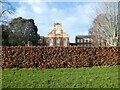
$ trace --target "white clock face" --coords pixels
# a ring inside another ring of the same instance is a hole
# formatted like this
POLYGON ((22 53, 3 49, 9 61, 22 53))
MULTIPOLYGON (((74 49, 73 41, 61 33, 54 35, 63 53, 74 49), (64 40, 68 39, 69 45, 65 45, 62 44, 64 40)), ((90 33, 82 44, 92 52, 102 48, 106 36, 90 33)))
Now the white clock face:
POLYGON ((56 34, 60 34, 60 30, 58 28, 56 31, 56 34))

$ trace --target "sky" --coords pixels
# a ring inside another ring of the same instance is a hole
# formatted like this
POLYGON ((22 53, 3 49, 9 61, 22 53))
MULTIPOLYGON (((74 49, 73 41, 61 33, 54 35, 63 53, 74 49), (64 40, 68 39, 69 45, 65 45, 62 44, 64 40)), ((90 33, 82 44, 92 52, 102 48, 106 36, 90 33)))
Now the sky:
POLYGON ((13 18, 22 17, 28 19, 34 19, 35 23, 35 24, 38 28, 38 34, 40 34, 40 36, 47 36, 49 32, 53 30, 54 23, 62 23, 63 30, 68 34, 70 38, 70 42, 75 42, 75 36, 78 35, 87 35, 88 33, 88 31, 91 26, 92 21, 94 20, 96 16, 96 11, 95 13, 94 8, 96 4, 95 2, 87 2, 78 2, 75 0, 70 2, 62 0, 60 2, 54 1, 56 0, 51 1, 51 0, 44 2, 40 0, 28 0, 22 1, 24 0, 19 0, 15 2, 11 2, 13 6, 14 6, 16 10, 14 14, 10 17, 13 18))

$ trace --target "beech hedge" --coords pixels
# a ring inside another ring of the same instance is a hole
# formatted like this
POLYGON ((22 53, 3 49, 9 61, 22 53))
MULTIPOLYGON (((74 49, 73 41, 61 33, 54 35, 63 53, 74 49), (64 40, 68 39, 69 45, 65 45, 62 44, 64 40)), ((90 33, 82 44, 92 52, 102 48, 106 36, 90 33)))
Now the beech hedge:
POLYGON ((120 51, 120 47, 52 47, 34 46, 28 46, 30 47, 24 46, 10 46, 12 47, 7 46, 3 46, 2 49, 2 54, 1 52, 2 60, 2 68, 37 68, 35 67, 44 68, 72 68, 85 67, 100 66, 104 66, 119 65, 120 63, 120 57, 119 59, 120 51))

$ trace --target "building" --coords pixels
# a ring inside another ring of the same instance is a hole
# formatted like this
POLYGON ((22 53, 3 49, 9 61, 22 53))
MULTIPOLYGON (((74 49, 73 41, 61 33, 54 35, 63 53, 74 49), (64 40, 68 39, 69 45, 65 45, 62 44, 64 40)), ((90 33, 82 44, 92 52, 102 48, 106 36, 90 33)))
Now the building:
POLYGON ((47 46, 69 46, 69 36, 63 31, 62 27, 62 23, 54 23, 54 27, 52 31, 50 32, 46 38, 46 42, 47 46))
POLYGON ((38 45, 41 46, 46 46, 46 37, 42 36, 41 35, 38 41, 38 45))
POLYGON ((84 46, 86 47, 89 46, 87 47, 91 46, 95 46, 93 44, 93 40, 91 35, 78 35, 77 37, 76 35, 75 41, 78 47, 79 46, 84 46))

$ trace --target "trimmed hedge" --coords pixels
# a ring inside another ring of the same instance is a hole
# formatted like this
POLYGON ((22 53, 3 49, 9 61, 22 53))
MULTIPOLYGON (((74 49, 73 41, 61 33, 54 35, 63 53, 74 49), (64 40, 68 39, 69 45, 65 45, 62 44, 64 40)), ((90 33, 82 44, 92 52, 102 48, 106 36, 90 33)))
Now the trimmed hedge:
POLYGON ((44 47, 36 46, 38 47, 32 46, 28 47, 22 46, 18 46, 14 47, 2 47, 2 68, 16 68, 14 67, 21 68, 28 68, 32 67, 32 68, 36 67, 45 68, 69 68, 74 67, 72 68, 79 67, 84 67, 99 66, 103 66, 108 65, 108 66, 112 65, 116 65, 120 64, 120 59, 119 57, 120 53, 119 51, 120 47, 44 47))

